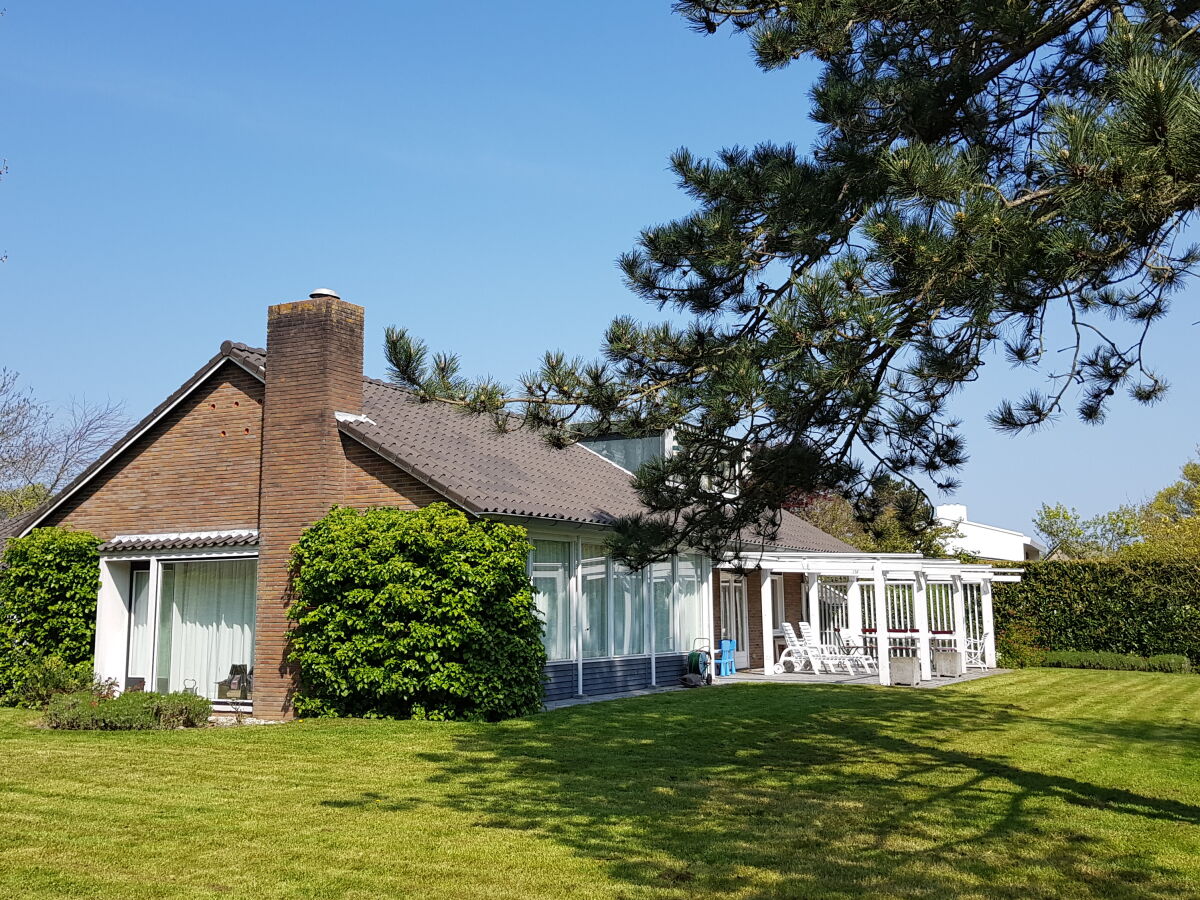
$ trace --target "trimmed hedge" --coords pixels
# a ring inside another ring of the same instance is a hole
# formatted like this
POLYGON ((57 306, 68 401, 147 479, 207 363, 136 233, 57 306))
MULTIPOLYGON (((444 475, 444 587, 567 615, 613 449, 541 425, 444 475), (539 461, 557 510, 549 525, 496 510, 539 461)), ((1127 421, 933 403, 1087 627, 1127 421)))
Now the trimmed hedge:
POLYGON ((1041 656, 1037 664, 1043 667, 1053 667, 1132 671, 1161 672, 1184 674, 1191 673, 1193 669, 1187 657, 1180 654, 1164 654, 1148 657, 1108 652, 1045 651, 1041 656))
POLYGON ((99 574, 99 539, 88 532, 55 527, 36 529, 26 537, 8 539, 0 568, 0 702, 26 704, 25 696, 39 692, 25 683, 43 676, 44 657, 55 656, 66 668, 92 666, 99 574))
POLYGON ((1200 561, 1166 563, 1103 561, 1046 562, 1026 563, 1020 584, 996 584, 994 592, 995 625, 1002 666, 1038 665, 1039 651, 1086 651, 1154 657, 1166 654, 1182 654, 1194 664, 1200 663, 1200 561))
POLYGON ((294 551, 294 584, 297 598, 288 614, 297 622, 291 638, 290 660, 299 666, 299 686, 293 702, 298 715, 480 720, 493 721, 541 709, 545 649, 527 566, 531 548, 524 527, 473 519, 441 502, 418 510, 336 508, 304 532, 294 551))
POLYGON ((89 690, 52 696, 46 712, 45 723, 52 728, 68 730, 143 730, 194 727, 206 724, 211 712, 211 702, 205 698, 185 693, 160 694, 152 692, 127 692, 113 698, 101 698, 89 690))

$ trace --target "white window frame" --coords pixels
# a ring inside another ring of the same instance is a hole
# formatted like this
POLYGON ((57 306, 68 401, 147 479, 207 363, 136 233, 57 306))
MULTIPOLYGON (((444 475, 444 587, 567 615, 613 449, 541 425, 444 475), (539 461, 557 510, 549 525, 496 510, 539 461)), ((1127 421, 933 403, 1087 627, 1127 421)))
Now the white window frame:
POLYGON ((770 576, 771 580, 773 624, 773 635, 782 636, 782 623, 786 621, 786 612, 784 579, 782 573, 774 573, 770 576))
MULTIPOLYGON (((152 634, 149 673, 146 678, 146 690, 153 690, 157 687, 158 671, 162 565, 170 563, 215 560, 254 560, 257 566, 259 556, 257 546, 231 548, 199 548, 194 550, 134 551, 101 555, 101 584, 97 605, 97 622, 95 656, 98 677, 117 679, 120 690, 124 690, 128 675, 130 626, 132 615, 132 570, 123 570, 120 578, 116 578, 111 565, 138 562, 149 562, 147 615, 152 634), (109 646, 116 647, 119 634, 120 648, 116 654, 110 652, 109 646)), ((253 711, 253 701, 214 700, 212 704, 215 711, 253 711)))
MULTIPOLYGON (((612 654, 615 623, 613 609, 614 595, 613 584, 616 566, 610 555, 606 557, 606 588, 607 618, 606 655, 583 657, 583 606, 582 576, 583 544, 603 544, 604 534, 591 534, 569 537, 549 529, 530 528, 527 535, 530 541, 572 542, 573 577, 567 579, 570 586, 570 615, 572 622, 572 637, 569 643, 574 649, 574 656, 568 659, 548 660, 547 665, 559 666, 576 663, 582 679, 582 664, 627 659, 650 659, 652 663, 656 657, 685 654, 692 648, 681 647, 668 651, 655 651, 653 579, 652 566, 645 567, 641 573, 643 616, 643 652, 635 654, 612 654)), ((708 557, 698 551, 683 551, 697 554, 701 567, 697 575, 701 608, 699 618, 702 630, 710 628, 712 597, 712 564, 708 557)), ((679 610, 681 595, 679 576, 679 556, 671 556, 671 597, 670 619, 676 645, 680 643, 679 624, 679 610)), ((532 554, 527 564, 527 571, 532 577, 532 554)))

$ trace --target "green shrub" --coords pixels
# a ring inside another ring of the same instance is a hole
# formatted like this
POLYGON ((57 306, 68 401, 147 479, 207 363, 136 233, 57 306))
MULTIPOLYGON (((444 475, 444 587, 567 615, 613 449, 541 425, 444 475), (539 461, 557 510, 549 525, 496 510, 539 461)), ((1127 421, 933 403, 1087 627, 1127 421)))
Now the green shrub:
POLYGON ((156 699, 154 714, 159 726, 164 728, 197 727, 206 723, 212 713, 212 704, 208 699, 193 694, 181 693, 152 694, 156 699))
POLYGON ((211 711, 211 703, 207 699, 190 694, 176 693, 163 695, 151 692, 127 692, 115 697, 103 698, 89 690, 68 694, 57 694, 50 699, 45 718, 46 723, 50 728, 73 730, 141 730, 195 727, 206 723, 211 711))
POLYGON ((0 575, 0 702, 42 704, 48 683, 58 679, 66 685, 75 666, 88 668, 86 684, 90 684, 99 576, 98 539, 90 533, 57 528, 38 528, 25 537, 7 540, 0 575), (50 662, 51 655, 61 662, 50 662), (61 663, 63 668, 52 672, 61 663))
POLYGON ((1046 651, 1042 656, 1039 665, 1046 667, 1056 667, 1132 671, 1146 671, 1180 673, 1188 673, 1193 670, 1187 657, 1179 654, 1161 654, 1147 658, 1133 654, 1124 654, 1101 651, 1046 651))
POLYGON ((74 693, 56 694, 51 698, 46 709, 45 722, 51 728, 79 730, 92 730, 100 727, 98 723, 99 717, 98 709, 101 702, 91 691, 79 691, 74 693))
POLYGON ((1187 657, 1181 654, 1159 654, 1151 656, 1147 659, 1148 670, 1153 671, 1184 674, 1190 673, 1194 671, 1190 661, 1187 657))
POLYGON ((999 666, 1006 668, 1022 668, 1040 665, 1044 652, 1037 644, 1037 631, 1026 623, 1018 621, 1011 623, 1010 627, 998 633, 996 639, 997 660, 999 666))
POLYGON ((1054 651, 1093 651, 1149 657, 1165 654, 1181 654, 1200 665, 1200 565, 1196 562, 1150 562, 1082 561, 1078 562, 1035 562, 1024 565, 1021 583, 995 585, 994 596, 997 646, 1054 651))
POLYGON ((44 709, 53 695, 91 690, 93 683, 92 662, 70 664, 57 655, 31 659, 24 665, 21 678, 10 691, 10 699, 15 705, 30 708, 44 709))
POLYGON ((530 548, 524 528, 491 521, 474 521, 443 503, 416 510, 338 508, 308 529, 294 549, 294 582, 297 598, 288 614, 296 621, 289 658, 299 666, 300 684, 294 700, 298 715, 485 720, 492 721, 537 711, 541 706, 545 652, 527 567, 530 548))

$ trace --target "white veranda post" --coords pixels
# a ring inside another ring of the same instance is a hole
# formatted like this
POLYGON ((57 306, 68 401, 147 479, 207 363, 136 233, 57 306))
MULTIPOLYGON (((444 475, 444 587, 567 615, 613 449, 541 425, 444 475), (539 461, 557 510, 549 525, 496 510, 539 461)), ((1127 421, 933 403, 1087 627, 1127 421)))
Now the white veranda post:
POLYGON ((874 614, 876 630, 876 650, 879 675, 879 681, 881 685, 890 685, 890 670, 887 604, 886 599, 886 582, 883 571, 877 568, 873 574, 874 614))
POLYGON ((984 640, 984 664, 986 668, 996 668, 996 653, 993 614, 992 580, 985 578, 982 583, 981 591, 982 620, 985 631, 983 636, 984 640))
POLYGON ((915 626, 917 630, 917 638, 920 672, 922 680, 930 680, 932 676, 930 637, 930 628, 927 599, 926 580, 923 573, 917 572, 914 577, 913 594, 915 626))
POLYGON ((773 614, 772 571, 763 567, 760 571, 761 626, 763 654, 763 671, 767 674, 771 673, 776 662, 775 653, 773 614))
POLYGON ((960 669, 966 672, 966 641, 967 637, 966 624, 964 587, 961 575, 954 575, 952 579, 952 597, 953 611, 954 645, 960 656, 960 669))
POLYGON ((809 573, 807 582, 808 594, 807 598, 808 620, 814 634, 819 642, 821 641, 820 598, 820 576, 815 573, 809 573))
POLYGON ((850 576, 847 585, 847 627, 849 640, 861 646, 862 642, 863 614, 862 605, 861 588, 856 576, 850 576))

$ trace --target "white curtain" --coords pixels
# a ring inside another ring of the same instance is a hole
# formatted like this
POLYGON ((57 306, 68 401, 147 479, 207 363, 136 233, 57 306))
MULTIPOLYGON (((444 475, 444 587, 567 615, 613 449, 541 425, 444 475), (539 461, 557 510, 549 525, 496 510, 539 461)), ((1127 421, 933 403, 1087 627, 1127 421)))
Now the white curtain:
POLYGON ((669 560, 655 563, 651 566, 654 618, 654 649, 656 653, 670 652, 675 650, 675 609, 672 573, 672 564, 669 560))
POLYGON ((631 572, 624 566, 614 561, 612 566, 613 584, 612 628, 614 644, 613 655, 633 655, 646 653, 646 632, 643 572, 631 572))
POLYGON ((704 627, 705 618, 703 605, 702 576, 703 557, 698 554, 686 554, 678 556, 679 588, 679 602, 677 616, 678 621, 679 651, 690 651, 694 646, 697 638, 706 637, 704 627))
MULTIPOLYGON (((129 645, 129 653, 126 676, 131 679, 136 678, 149 679, 152 659, 153 639, 149 616, 149 571, 145 569, 132 572, 132 588, 129 645)), ((151 686, 146 682, 146 689, 151 686)))
POLYGON ((571 602, 570 598, 571 552, 572 544, 568 542, 535 540, 531 561, 532 581, 537 591, 536 604, 545 623, 544 640, 548 660, 554 661, 574 658, 571 642, 571 602))
POLYGON ((256 564, 254 560, 210 560, 163 564, 159 646, 159 690, 177 691, 194 688, 199 695, 215 699, 218 683, 229 677, 232 664, 252 666, 254 631, 256 564))
POLYGON ((610 655, 608 603, 608 554, 604 545, 583 543, 581 572, 583 601, 583 654, 586 659, 610 655))

